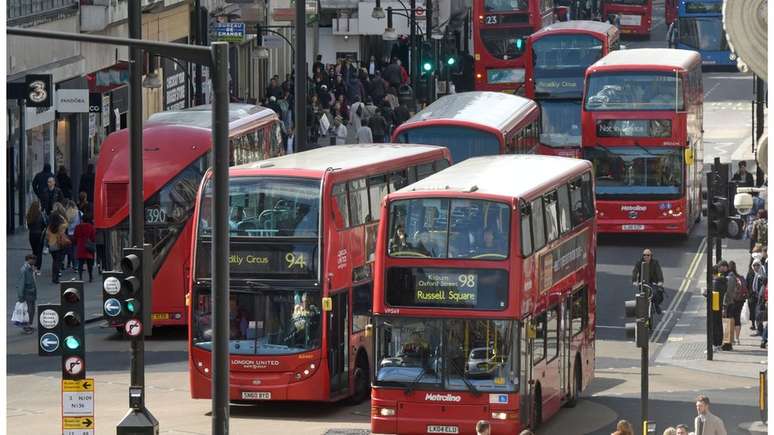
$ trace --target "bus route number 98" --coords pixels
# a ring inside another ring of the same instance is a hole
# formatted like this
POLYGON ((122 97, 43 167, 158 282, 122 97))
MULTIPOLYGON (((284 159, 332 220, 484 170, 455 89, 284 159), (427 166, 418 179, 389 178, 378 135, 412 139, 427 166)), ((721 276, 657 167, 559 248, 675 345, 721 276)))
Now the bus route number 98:
POLYGON ((461 288, 476 288, 476 275, 472 274, 462 274, 458 276, 458 281, 461 288))

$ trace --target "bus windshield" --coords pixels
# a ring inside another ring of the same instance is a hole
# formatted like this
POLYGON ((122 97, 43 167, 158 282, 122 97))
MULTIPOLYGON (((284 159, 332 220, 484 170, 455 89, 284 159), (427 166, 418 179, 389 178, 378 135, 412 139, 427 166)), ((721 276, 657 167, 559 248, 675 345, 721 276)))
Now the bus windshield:
POLYGON ((507 392, 517 390, 519 385, 517 349, 511 346, 518 334, 517 323, 510 320, 428 319, 405 318, 380 318, 377 325, 376 364, 376 385, 412 387, 421 386, 457 391, 488 391, 507 392))
MULTIPOLYGON (((316 238, 319 233, 320 180, 283 177, 232 177, 229 183, 229 226, 231 236, 256 237, 293 237, 316 238)), ((212 228, 210 224, 212 209, 212 178, 205 187, 200 213, 199 236, 211 236, 212 228)))
POLYGON ((431 126, 411 128, 402 132, 397 141, 404 143, 413 143, 444 146, 448 148, 453 162, 458 163, 471 157, 490 155, 496 155, 500 153, 500 141, 494 134, 469 127, 435 125, 431 126))
POLYGON ((488 12, 510 12, 521 11, 525 12, 528 11, 528 0, 484 0, 484 10, 488 12))
MULTIPOLYGON (((319 290, 301 290, 295 291, 231 292, 229 300, 230 307, 229 324, 230 337, 229 352, 233 355, 280 355, 304 352, 321 347, 321 307, 319 290)), ((212 351, 212 304, 211 293, 209 289, 198 290, 194 304, 192 317, 193 323, 193 346, 212 351)))
POLYGON ((517 28, 484 28, 480 30, 480 36, 489 54, 496 58, 504 60, 511 60, 520 57, 523 53, 525 46, 524 39, 533 32, 532 27, 521 27, 517 28))
MULTIPOLYGON (((589 35, 571 34, 561 34, 542 37, 533 44, 534 78, 562 78, 567 77, 578 78, 582 84, 584 72, 586 68, 601 58, 603 45, 601 41, 589 35)), ((581 87, 579 85, 575 91, 580 91, 581 87)))
POLYGON ((554 147, 566 147, 570 146, 577 147, 581 146, 581 104, 580 100, 541 100, 540 105, 542 114, 541 119, 541 126, 540 143, 547 146, 554 147))
POLYGON ((679 21, 679 34, 678 38, 679 42, 695 50, 716 51, 727 51, 729 49, 724 30, 721 16, 715 17, 706 17, 698 18, 680 17, 679 21))
POLYGON ((632 147, 621 146, 622 147, 601 147, 585 148, 584 153, 584 158, 592 162, 596 179, 596 191, 597 197, 606 199, 616 197, 647 196, 662 198, 676 198, 681 195, 683 182, 683 154, 681 148, 673 147, 652 148, 632 147))
POLYGON ((483 200, 426 198, 409 200, 395 201, 390 204, 388 254, 393 257, 458 258, 489 259, 500 260, 508 257, 510 210, 506 204, 483 200))
POLYGON ((635 110, 683 110, 683 101, 682 80, 678 80, 676 73, 662 72, 652 71, 654 72, 631 72, 599 73, 591 75, 588 80, 588 90, 586 94, 585 107, 588 111, 635 110))

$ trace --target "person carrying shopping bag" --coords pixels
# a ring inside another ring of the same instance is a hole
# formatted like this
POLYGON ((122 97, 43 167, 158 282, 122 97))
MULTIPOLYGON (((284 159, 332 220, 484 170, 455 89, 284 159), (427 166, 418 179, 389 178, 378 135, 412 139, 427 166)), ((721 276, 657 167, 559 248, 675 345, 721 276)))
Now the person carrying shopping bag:
POLYGON ((18 278, 16 287, 17 291, 17 302, 26 304, 27 308, 27 317, 26 322, 20 322, 23 329, 23 333, 30 334, 35 330, 32 326, 35 316, 35 306, 37 295, 37 290, 35 278, 35 264, 37 259, 34 254, 29 254, 25 256, 25 261, 20 270, 20 274, 18 278))

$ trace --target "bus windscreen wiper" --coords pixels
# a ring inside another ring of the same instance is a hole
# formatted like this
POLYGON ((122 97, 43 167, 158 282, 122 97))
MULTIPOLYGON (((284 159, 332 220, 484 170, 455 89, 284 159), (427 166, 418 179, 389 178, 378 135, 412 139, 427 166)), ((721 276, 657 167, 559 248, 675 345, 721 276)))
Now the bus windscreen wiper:
POLYGON ((418 383, 419 383, 426 373, 425 369, 420 367, 420 372, 411 383, 408 384, 406 389, 405 392, 407 393, 411 393, 418 383))
POLYGON ((474 393, 476 396, 480 395, 480 391, 466 378, 463 371, 453 362, 449 361, 449 364, 455 371, 460 377, 463 382, 470 391, 474 393))
POLYGON ((655 156, 655 154, 654 154, 646 148, 636 143, 634 143, 634 145, 642 150, 646 153, 650 155, 655 156))

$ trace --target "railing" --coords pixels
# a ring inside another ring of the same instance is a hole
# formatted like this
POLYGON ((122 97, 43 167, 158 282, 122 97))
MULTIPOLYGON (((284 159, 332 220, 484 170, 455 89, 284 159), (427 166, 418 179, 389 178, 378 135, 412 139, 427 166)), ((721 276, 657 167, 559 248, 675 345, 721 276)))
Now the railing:
POLYGON ((77 9, 78 0, 7 0, 6 10, 7 14, 6 20, 10 21, 29 17, 33 17, 64 9, 70 8, 77 9))

